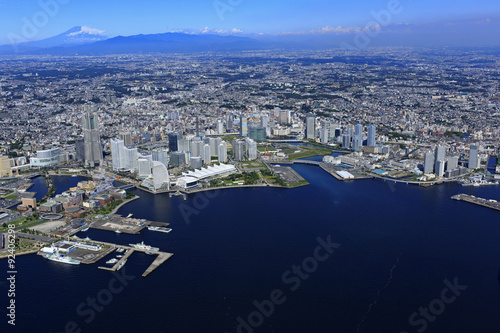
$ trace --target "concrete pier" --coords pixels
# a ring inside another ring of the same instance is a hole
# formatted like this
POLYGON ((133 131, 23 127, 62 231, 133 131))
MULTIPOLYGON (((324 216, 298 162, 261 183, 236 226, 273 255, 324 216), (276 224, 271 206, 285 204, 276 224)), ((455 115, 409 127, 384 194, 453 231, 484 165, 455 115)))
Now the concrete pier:
POLYGON ((174 254, 172 253, 159 252, 158 256, 142 275, 144 277, 146 277, 148 275, 162 264, 167 260, 174 254))
POLYGON ((128 250, 124 256, 117 262, 116 262, 114 266, 110 268, 108 267, 99 266, 98 268, 100 269, 112 271, 116 271, 121 264, 134 252, 134 249, 128 249, 128 250))
POLYGON ((451 197, 451 198, 459 201, 463 201, 471 203, 489 208, 497 210, 500 210, 500 202, 494 200, 481 198, 466 194, 459 194, 457 195, 451 197))

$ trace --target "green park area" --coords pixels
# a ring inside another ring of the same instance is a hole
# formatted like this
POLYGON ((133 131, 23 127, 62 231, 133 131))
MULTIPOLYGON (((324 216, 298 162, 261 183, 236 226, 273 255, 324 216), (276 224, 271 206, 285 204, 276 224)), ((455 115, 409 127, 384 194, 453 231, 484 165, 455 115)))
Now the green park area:
POLYGON ((296 151, 300 150, 300 152, 294 152, 288 155, 289 160, 293 160, 318 155, 330 155, 332 150, 315 146, 297 146, 295 150, 296 151))
POLYGON ((265 165, 258 161, 254 160, 252 161, 245 161, 240 163, 240 166, 245 169, 258 168, 265 168, 265 165))

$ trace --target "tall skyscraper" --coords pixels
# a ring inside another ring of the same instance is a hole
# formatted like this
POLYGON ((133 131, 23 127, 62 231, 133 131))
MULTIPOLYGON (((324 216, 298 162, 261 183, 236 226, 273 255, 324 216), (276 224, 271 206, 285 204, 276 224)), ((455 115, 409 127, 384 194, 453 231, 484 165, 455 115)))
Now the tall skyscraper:
POLYGON ((432 174, 434 171, 434 153, 431 151, 429 151, 425 153, 424 164, 424 174, 432 174))
POLYGON ((476 169, 480 167, 480 163, 478 154, 479 152, 478 145, 474 144, 471 144, 470 146, 469 159, 469 164, 468 168, 471 169, 476 169))
POLYGON ((245 141, 246 149, 246 154, 248 159, 251 160, 257 159, 257 145, 255 141, 249 138, 248 137, 245 141))
POLYGON ((243 161, 244 159, 244 140, 234 140, 232 143, 233 155, 233 159, 236 161, 243 161))
POLYGON ((159 148, 152 151, 152 161, 155 161, 160 162, 168 168, 168 154, 166 149, 159 148))
POLYGON ((240 115, 240 135, 242 136, 246 136, 248 135, 248 131, 247 118, 240 115))
POLYGON ((434 171, 436 175, 438 175, 438 171, 440 171, 440 167, 439 162, 443 161, 443 174, 444 172, 444 168, 445 156, 446 152, 445 147, 439 146, 437 146, 435 150, 434 167, 434 171))
POLYGON ((375 126, 372 125, 368 127, 367 145, 369 147, 374 147, 376 142, 376 131, 375 126))
POLYGON ((205 144, 203 147, 203 156, 202 154, 203 162, 206 164, 210 164, 211 162, 211 149, 209 144, 205 144))
MULTIPOLYGON (((362 140, 363 134, 363 126, 361 124, 357 124, 355 127, 355 138, 358 138, 361 146, 363 140, 363 138, 362 140)), ((353 139, 354 141, 354 138, 353 139)))
POLYGON ((100 137, 98 125, 98 118, 96 114, 92 112, 89 106, 86 106, 83 118, 84 145, 84 160, 86 165, 93 167, 100 164, 103 159, 102 146, 100 141, 100 137))
POLYGON ((174 132, 168 134, 168 147, 170 151, 171 152, 175 152, 179 150, 178 147, 178 142, 179 136, 178 138, 178 133, 174 132))
POLYGON ((111 147, 112 163, 112 167, 114 171, 117 171, 123 167, 122 164, 122 160, 125 156, 121 156, 124 152, 123 153, 124 144, 124 140, 114 138, 110 140, 111 147))
POLYGON ((308 113, 306 116, 306 139, 314 139, 315 137, 315 115, 312 113, 308 113))
POLYGON ((223 141, 219 144, 218 149, 218 161, 221 162, 226 162, 227 160, 227 143, 224 141, 223 141))
POLYGON ((80 162, 84 161, 85 157, 85 148, 84 141, 83 137, 80 137, 75 140, 75 159, 80 162))

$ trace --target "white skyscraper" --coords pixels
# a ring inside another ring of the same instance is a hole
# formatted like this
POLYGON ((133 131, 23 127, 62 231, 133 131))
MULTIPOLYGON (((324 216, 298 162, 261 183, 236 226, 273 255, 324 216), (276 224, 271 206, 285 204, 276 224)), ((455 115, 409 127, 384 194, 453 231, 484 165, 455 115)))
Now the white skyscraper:
POLYGON ((224 141, 223 141, 219 144, 218 149, 218 161, 221 162, 226 162, 227 160, 227 143, 224 141))
POLYGON ((211 161, 211 149, 209 144, 205 144, 203 148, 203 161, 205 164, 209 164, 211 161))
POLYGON ((118 171, 119 169, 123 168, 122 164, 122 159, 121 157, 122 151, 124 147, 124 140, 114 138, 110 140, 111 147, 112 163, 112 167, 114 171, 118 171))
POLYGON ((247 138, 245 143, 246 145, 246 154, 248 159, 251 160, 257 159, 257 145, 255 141, 251 139, 247 138))

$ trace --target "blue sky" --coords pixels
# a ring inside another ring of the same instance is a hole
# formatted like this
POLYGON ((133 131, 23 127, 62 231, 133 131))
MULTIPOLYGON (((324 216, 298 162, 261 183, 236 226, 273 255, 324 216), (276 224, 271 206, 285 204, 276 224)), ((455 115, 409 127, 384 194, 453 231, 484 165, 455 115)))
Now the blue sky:
MULTIPOLYGON (((56 35, 76 25, 87 26, 105 31, 107 36, 128 35, 144 33, 156 33, 189 29, 196 31, 208 27, 210 31, 237 29, 249 34, 314 31, 327 27, 340 27, 344 29, 367 26, 374 21, 371 13, 386 10, 391 2, 398 0, 360 0, 342 1, 311 0, 307 1, 291 0, 186 0, 182 1, 162 0, 125 1, 111 0, 0 0, 0 45, 9 43, 9 36, 18 36, 28 40, 38 40, 56 35), (35 30, 26 30, 28 24, 34 24, 35 30)), ((390 16, 390 24, 407 23, 412 24, 457 23, 464 25, 473 24, 500 15, 500 1, 484 0, 467 1, 463 0, 401 0, 398 6, 399 12, 390 16)))

